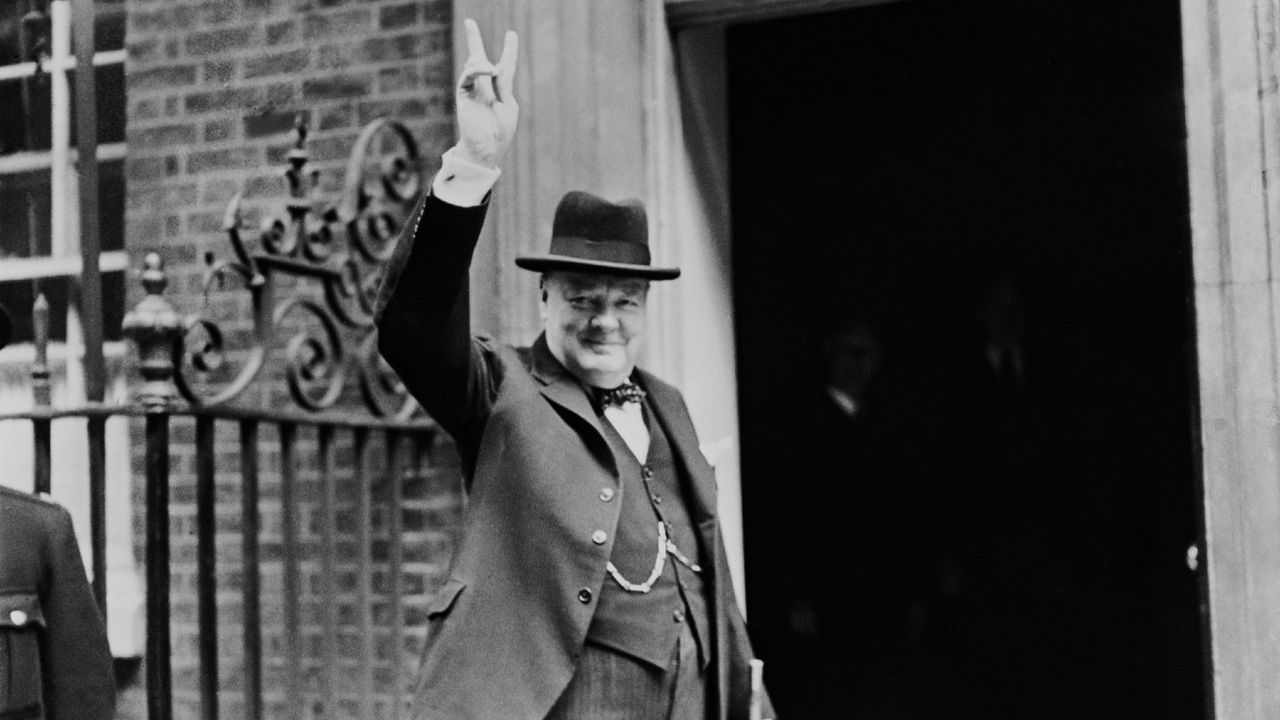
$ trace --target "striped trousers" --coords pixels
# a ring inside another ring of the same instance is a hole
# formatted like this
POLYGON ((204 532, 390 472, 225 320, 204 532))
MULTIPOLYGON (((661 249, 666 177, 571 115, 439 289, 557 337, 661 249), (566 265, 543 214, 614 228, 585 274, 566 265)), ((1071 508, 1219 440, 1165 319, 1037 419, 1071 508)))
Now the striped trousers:
POLYGON ((547 720, 707 720, 707 678, 699 662, 696 642, 686 623, 668 666, 662 669, 607 648, 589 644, 584 647, 577 670, 563 693, 547 716, 547 720))

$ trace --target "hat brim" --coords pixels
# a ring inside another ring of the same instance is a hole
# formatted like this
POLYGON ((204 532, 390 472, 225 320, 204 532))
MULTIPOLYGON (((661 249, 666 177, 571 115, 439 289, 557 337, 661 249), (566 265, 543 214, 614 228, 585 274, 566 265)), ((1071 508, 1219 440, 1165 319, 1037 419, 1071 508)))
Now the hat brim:
POLYGON ((670 280, 679 277, 681 272, 679 268, 667 268, 602 261, 584 260, 557 255, 524 255, 516 257, 515 262, 519 268, 537 272, 560 270, 618 276, 634 277, 652 280, 670 280))

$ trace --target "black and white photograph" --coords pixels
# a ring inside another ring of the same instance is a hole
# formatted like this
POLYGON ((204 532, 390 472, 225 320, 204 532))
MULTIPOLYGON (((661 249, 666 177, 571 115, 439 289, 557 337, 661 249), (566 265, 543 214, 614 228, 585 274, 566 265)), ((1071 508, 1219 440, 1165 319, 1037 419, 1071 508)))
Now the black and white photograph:
POLYGON ((1280 5, 1252 0, 0 0, 0 556, 0 720, 1278 720, 1280 707, 1280 185, 1280 5))

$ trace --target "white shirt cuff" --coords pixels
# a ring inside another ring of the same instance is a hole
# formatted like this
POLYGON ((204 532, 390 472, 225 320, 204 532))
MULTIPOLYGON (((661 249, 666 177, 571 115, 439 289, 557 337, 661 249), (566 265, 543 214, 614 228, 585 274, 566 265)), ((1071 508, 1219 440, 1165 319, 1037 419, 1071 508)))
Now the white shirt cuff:
POLYGON ((432 190, 435 197, 447 203, 461 207, 472 207, 480 205, 501 174, 501 169, 486 167, 462 157, 456 152, 456 146, 443 153, 441 166, 433 181, 432 190))

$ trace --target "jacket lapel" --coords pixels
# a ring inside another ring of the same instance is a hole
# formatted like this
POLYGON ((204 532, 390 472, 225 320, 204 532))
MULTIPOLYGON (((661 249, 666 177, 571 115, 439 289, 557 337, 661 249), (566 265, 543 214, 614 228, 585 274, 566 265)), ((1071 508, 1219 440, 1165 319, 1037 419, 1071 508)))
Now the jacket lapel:
POLYGON ((541 384, 540 391, 551 403, 567 412, 584 436, 586 442, 614 474, 618 475, 617 464, 599 419, 581 383, 568 372, 552 354, 542 333, 532 346, 530 374, 541 384))
POLYGON ((691 481, 690 496, 692 517, 698 523, 716 517, 715 488, 714 479, 698 445, 696 434, 687 413, 681 411, 683 402, 674 388, 641 369, 638 373, 643 389, 649 394, 650 405, 667 435, 675 454, 687 472, 691 481))

